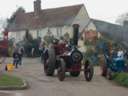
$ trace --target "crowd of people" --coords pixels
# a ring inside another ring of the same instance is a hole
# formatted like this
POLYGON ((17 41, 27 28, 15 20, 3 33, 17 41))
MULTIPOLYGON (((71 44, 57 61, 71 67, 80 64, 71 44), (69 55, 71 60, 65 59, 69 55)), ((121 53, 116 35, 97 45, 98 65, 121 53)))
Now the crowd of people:
MULTIPOLYGON (((15 44, 13 50, 14 48, 13 53, 13 62, 12 63, 14 64, 15 68, 18 68, 20 64, 21 66, 22 64, 22 60, 24 52, 24 48, 23 47, 18 45, 19 44, 15 44)), ((40 43, 38 47, 39 47, 40 56, 42 57, 42 54, 45 49, 46 46, 47 48, 50 43, 53 43, 53 41, 55 38, 55 36, 50 32, 49 31, 43 39, 45 39, 41 42, 40 43)), ((112 58, 115 58, 115 60, 124 59, 126 57, 128 60, 128 52, 123 50, 121 48, 117 50, 114 49, 112 53, 112 58)), ((69 41, 70 37, 69 39, 69 34, 65 34, 64 36, 59 38, 59 43, 65 43, 63 42, 68 43, 69 43, 70 39, 69 41)), ((32 51, 34 51, 32 48, 31 54, 35 53, 32 51)))

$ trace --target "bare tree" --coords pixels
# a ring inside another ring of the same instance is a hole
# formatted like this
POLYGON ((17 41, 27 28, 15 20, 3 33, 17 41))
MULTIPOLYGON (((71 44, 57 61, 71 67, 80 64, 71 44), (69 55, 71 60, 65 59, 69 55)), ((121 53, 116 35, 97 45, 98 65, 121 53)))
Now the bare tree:
POLYGON ((12 16, 8 19, 8 23, 13 23, 15 19, 16 15, 16 14, 20 12, 20 13, 24 13, 25 11, 26 10, 22 7, 20 7, 14 12, 13 12, 12 16))
POLYGON ((121 15, 117 18, 116 23, 121 24, 119 25, 123 25, 124 21, 128 21, 128 13, 125 13, 121 15))

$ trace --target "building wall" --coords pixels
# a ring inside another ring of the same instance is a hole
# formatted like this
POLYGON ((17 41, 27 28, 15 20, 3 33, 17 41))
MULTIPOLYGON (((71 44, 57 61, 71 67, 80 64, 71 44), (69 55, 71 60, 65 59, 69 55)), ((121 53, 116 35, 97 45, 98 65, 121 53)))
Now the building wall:
POLYGON ((72 38, 73 34, 73 30, 72 26, 63 26, 62 31, 62 36, 67 33, 69 34, 70 38, 72 38))
POLYGON ((47 34, 48 30, 57 38, 59 38, 59 37, 64 35, 65 33, 69 33, 69 34, 71 38, 72 33, 71 35, 72 31, 72 27, 70 26, 66 26, 65 24, 65 26, 51 27, 44 28, 40 30, 40 34, 39 32, 41 38, 43 39, 43 37, 47 34))
POLYGON ((9 32, 9 38, 14 38, 16 43, 17 42, 18 42, 24 39, 25 33, 25 31, 19 31, 15 32, 9 32))
POLYGON ((94 22, 91 22, 87 25, 89 26, 84 29, 86 30, 96 30, 96 26, 92 23, 94 22))
POLYGON ((37 39, 37 35, 38 33, 37 32, 39 31, 37 30, 29 30, 29 32, 35 40, 36 37, 37 39))
MULTIPOLYGON (((10 32, 9 33, 9 38, 14 38, 16 43, 17 42, 18 42, 23 40, 26 32, 25 30, 21 30, 23 31, 10 32)), ((37 38, 37 30, 29 30, 29 32, 32 36, 33 38, 37 38)))
MULTIPOLYGON (((69 33, 70 37, 72 37, 72 27, 70 26, 65 26, 67 25, 63 26, 53 27, 48 27, 40 29, 34 30, 29 30, 29 32, 32 36, 34 38, 41 37, 43 41, 43 37, 47 34, 48 30, 51 32, 52 32, 52 33, 56 38, 60 38, 59 37, 64 35, 65 33, 69 33)), ((15 42, 18 42, 23 40, 26 32, 25 31, 24 29, 23 31, 11 32, 9 32, 9 38, 15 38, 15 42)))
MULTIPOLYGON (((29 32, 32 36, 34 38, 41 37, 43 41, 44 36, 47 34, 48 30, 51 32, 52 32, 52 33, 56 38, 60 38, 58 37, 62 36, 67 33, 69 34, 70 38, 72 38, 73 34, 73 30, 72 26, 66 25, 64 26, 52 27, 48 27, 36 30, 29 30, 29 32)), ((23 40, 26 32, 25 31, 24 29, 23 31, 11 32, 9 34, 9 38, 15 38, 15 41, 18 42, 23 40)))
MULTIPOLYGON (((80 10, 78 14, 75 18, 71 25, 70 27, 70 25, 60 26, 52 27, 48 27, 36 30, 30 30, 28 31, 32 34, 33 38, 41 37, 43 40, 43 37, 47 34, 48 30, 51 31, 54 36, 58 38, 61 36, 62 36, 66 33, 69 33, 71 39, 73 31, 72 25, 77 23, 78 24, 80 25, 79 32, 82 32, 85 27, 88 27, 88 25, 92 27, 89 28, 94 27, 93 24, 94 23, 90 23, 90 19, 86 10, 84 6, 80 9, 80 10)), ((17 42, 23 40, 24 34, 25 36, 25 31, 21 31, 17 32, 11 32, 12 35, 10 36, 15 38, 17 42)))
POLYGON ((81 31, 79 32, 83 31, 84 28, 89 24, 90 20, 90 19, 87 12, 86 8, 83 6, 80 10, 78 14, 75 18, 75 19, 72 24, 79 24, 80 26, 79 30, 81 31))
POLYGON ((39 30, 39 36, 36 37, 41 37, 43 40, 44 37, 47 33, 49 31, 55 36, 57 36, 57 32, 56 27, 45 27, 47 28, 43 28, 39 30))
POLYGON ((90 19, 88 14, 86 8, 83 6, 76 17, 72 24, 79 24, 80 25, 79 32, 82 32, 82 34, 80 35, 84 36, 84 32, 86 32, 86 30, 91 30, 89 29, 93 30, 96 30, 96 27, 90 19))

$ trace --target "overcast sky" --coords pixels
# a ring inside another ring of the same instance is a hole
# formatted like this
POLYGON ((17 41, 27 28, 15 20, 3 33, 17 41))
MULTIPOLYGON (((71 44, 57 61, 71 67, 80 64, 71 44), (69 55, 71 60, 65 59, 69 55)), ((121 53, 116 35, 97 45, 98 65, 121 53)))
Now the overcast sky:
MULTIPOLYGON (((64 6, 66 6, 71 5, 84 3, 88 12, 89 16, 92 18, 103 20, 111 22, 115 23, 114 22, 119 15, 124 13, 128 12, 128 5, 127 0, 42 0, 42 9, 49 8, 64 6)), ((6 18, 10 16, 17 8, 21 6, 24 7, 27 12, 32 11, 33 11, 33 1, 35 0, 0 0, 0 17, 6 18)))

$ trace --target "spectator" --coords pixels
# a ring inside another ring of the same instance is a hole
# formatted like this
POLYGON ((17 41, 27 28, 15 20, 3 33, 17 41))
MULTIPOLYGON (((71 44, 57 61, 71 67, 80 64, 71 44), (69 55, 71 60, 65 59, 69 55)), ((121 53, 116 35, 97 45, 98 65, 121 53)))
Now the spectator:
POLYGON ((118 58, 123 60, 124 58, 124 52, 122 48, 119 48, 118 53, 117 54, 118 58))
POLYGON ((34 57, 34 53, 35 49, 34 46, 31 50, 31 56, 34 57))
POLYGON ((17 67, 18 69, 18 64, 20 59, 20 55, 18 51, 18 47, 17 49, 16 47, 13 53, 13 63, 16 69, 17 67))
POLYGON ((52 41, 53 43, 54 37, 52 33, 52 31, 51 33, 49 29, 47 33, 44 37, 44 40, 47 46, 49 46, 50 43, 51 45, 52 41))
POLYGON ((126 49, 124 53, 126 59, 128 59, 128 51, 126 49))
POLYGON ((41 42, 39 46, 39 49, 41 61, 42 63, 44 56, 44 54, 43 54, 45 50, 45 42, 41 42))
POLYGON ((45 42, 40 42, 39 47, 40 55, 40 57, 45 47, 45 42))
POLYGON ((19 55, 19 65, 22 65, 22 60, 24 52, 24 48, 22 47, 20 47, 18 51, 19 55))

